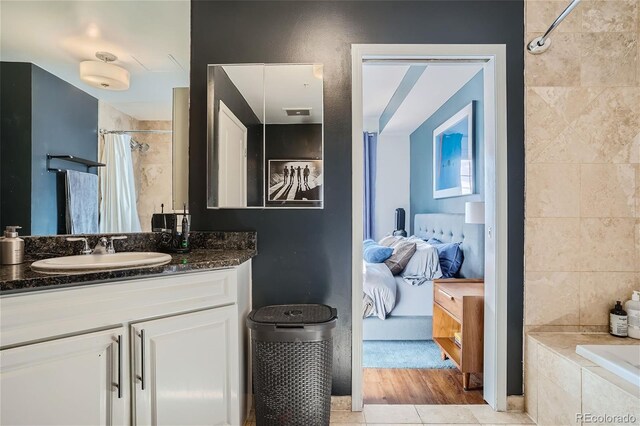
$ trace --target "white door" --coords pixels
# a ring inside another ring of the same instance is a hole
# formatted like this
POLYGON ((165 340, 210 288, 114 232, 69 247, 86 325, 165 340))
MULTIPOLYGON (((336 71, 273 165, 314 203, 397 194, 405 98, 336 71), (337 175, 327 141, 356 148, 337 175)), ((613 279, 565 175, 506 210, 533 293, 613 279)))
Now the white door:
POLYGON ((132 325, 133 358, 132 367, 134 378, 134 421, 138 425, 238 425, 240 421, 239 399, 238 324, 237 306, 233 305, 139 323, 132 325))
POLYGON ((246 167, 247 129, 243 124, 224 103, 220 100, 218 127, 218 165, 219 169, 218 178, 218 207, 245 207, 247 203, 246 167))
POLYGON ((126 364, 127 354, 124 327, 23 346, 0 351, 0 418, 3 425, 124 425, 129 423, 128 418, 129 396, 126 364))

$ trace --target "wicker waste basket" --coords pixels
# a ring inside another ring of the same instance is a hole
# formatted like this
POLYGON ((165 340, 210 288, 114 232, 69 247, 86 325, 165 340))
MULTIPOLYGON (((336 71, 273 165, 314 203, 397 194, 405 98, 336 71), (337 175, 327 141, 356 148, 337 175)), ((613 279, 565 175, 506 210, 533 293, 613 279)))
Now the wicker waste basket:
POLYGON ((329 425, 331 394, 333 350, 332 330, 336 327, 337 313, 335 308, 319 304, 291 304, 266 306, 252 311, 247 318, 247 325, 251 329, 254 395, 256 420, 257 426, 281 426, 298 425, 302 426, 329 425))

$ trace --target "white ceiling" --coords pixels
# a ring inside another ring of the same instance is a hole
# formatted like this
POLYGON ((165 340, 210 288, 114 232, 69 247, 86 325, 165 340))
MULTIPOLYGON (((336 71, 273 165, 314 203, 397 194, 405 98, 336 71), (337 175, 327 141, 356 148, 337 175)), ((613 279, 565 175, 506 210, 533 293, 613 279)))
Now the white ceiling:
POLYGON ((264 67, 264 77, 262 73, 262 66, 223 66, 226 73, 239 90, 258 118, 262 119, 264 109, 266 124, 285 124, 322 123, 323 115, 323 80, 314 77, 313 65, 296 65, 268 65, 264 67), (309 116, 287 116, 284 109, 302 109, 311 108, 309 116))
MULTIPOLYGON (((481 64, 449 64, 445 65, 429 65, 420 77, 410 92, 385 127, 383 133, 393 133, 410 134, 435 112, 452 96, 483 68, 481 64)), ((365 103, 365 111, 368 109, 379 118, 402 79, 402 75, 398 80, 400 70, 388 65, 378 65, 372 64, 364 66, 363 73, 363 99, 365 103)))
POLYGON ((389 64, 365 64, 363 67, 363 116, 366 121, 375 120, 377 121, 383 112, 409 68, 409 65, 389 64))
POLYGON ((0 1, 0 61, 31 62, 123 112, 141 120, 171 120, 172 87, 189 87, 190 31, 190 4, 188 0, 172 1, 0 1), (129 90, 120 92, 97 89, 80 81, 78 68, 81 61, 95 59, 95 51, 108 51, 119 57, 115 63, 127 69, 132 77, 129 90))

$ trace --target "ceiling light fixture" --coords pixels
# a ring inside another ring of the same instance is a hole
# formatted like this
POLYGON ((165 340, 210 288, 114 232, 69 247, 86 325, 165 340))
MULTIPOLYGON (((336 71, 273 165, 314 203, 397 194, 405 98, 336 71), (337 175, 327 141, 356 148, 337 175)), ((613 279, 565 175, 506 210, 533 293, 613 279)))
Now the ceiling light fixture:
POLYGON ((111 63, 117 60, 116 56, 108 52, 97 52, 95 56, 101 61, 84 61, 80 63, 80 76, 81 80, 94 87, 109 90, 121 91, 129 89, 130 83, 130 75, 128 71, 122 67, 111 63))

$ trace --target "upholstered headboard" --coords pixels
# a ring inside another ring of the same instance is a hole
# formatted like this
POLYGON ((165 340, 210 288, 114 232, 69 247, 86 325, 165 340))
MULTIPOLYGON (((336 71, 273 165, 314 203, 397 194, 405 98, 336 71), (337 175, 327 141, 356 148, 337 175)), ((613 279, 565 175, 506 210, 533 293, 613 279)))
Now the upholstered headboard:
POLYGON ((476 224, 466 224, 464 214, 455 214, 429 213, 427 214, 416 214, 414 221, 414 234, 420 238, 427 240, 433 237, 443 242, 461 242, 460 246, 464 254, 464 260, 459 273, 460 277, 471 278, 484 278, 484 226, 476 224))

